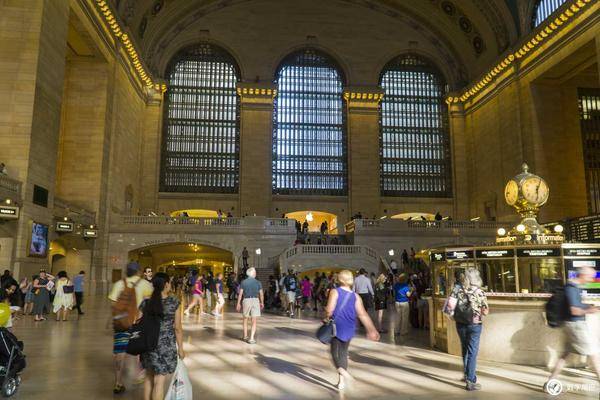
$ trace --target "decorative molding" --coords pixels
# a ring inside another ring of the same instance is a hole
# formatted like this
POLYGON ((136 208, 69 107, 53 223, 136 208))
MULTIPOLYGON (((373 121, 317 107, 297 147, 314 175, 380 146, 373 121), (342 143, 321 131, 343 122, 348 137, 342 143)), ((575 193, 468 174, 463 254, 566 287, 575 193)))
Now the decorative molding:
POLYGON ((537 48, 552 38, 575 16, 579 14, 591 4, 597 2, 597 0, 572 0, 564 5, 558 10, 563 10, 552 20, 549 19, 523 39, 522 44, 516 51, 512 51, 486 74, 475 83, 471 85, 460 93, 456 93, 449 95, 446 99, 446 104, 464 102, 475 96, 484 89, 492 82, 496 81, 496 77, 517 61, 522 62, 531 55, 531 51, 537 48))
POLYGON ((88 0, 88 2, 93 2, 102 19, 103 26, 114 36, 117 43, 121 43, 129 58, 129 62, 135 71, 138 78, 146 87, 159 91, 165 92, 167 87, 165 83, 158 82, 152 78, 145 68, 133 43, 113 12, 111 8, 106 0, 88 0))
POLYGON ((241 104, 270 105, 272 106, 274 98, 277 94, 277 90, 274 84, 266 83, 251 83, 241 82, 237 84, 237 93, 240 97, 241 104))
POLYGON ((344 91, 343 96, 345 100, 349 103, 355 102, 368 103, 373 103, 377 106, 383 98, 384 94, 384 90, 379 87, 347 87, 344 91))

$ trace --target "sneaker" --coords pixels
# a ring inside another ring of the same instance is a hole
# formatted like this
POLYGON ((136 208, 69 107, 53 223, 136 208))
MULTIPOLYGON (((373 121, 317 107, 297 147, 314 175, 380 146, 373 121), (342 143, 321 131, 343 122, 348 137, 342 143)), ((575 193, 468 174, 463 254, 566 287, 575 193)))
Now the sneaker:
POLYGON ((255 344, 257 343, 255 339, 251 339, 246 342, 249 344, 255 344))
POLYGON ((190 314, 188 310, 185 310, 184 312, 184 316, 189 316, 190 314))
POLYGON ((120 394, 124 392, 125 392, 125 387, 122 385, 115 385, 115 387, 113 389, 113 393, 116 394, 120 394))
POLYGON ((294 313, 290 313, 290 318, 294 318, 294 313))
POLYGON ((466 384, 465 389, 468 391, 474 391, 481 390, 481 384, 473 382, 467 381, 466 380, 466 384))

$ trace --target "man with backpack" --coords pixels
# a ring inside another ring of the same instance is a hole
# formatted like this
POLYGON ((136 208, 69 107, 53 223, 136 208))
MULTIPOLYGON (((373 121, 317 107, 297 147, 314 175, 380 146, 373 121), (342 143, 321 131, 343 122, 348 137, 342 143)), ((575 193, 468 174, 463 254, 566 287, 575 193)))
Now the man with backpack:
POLYGON ((299 288, 298 282, 296 276, 293 271, 289 269, 288 274, 284 280, 284 285, 287 295, 287 300, 289 307, 289 312, 290 318, 294 318, 295 305, 296 301, 297 291, 299 288))
POLYGON ((129 340, 129 329, 138 317, 138 310, 143 300, 148 298, 152 295, 153 287, 151 283, 141 277, 141 270, 138 262, 130 262, 126 268, 126 278, 115 282, 112 287, 108 297, 112 304, 112 320, 114 333, 113 354, 115 373, 115 385, 113 391, 114 394, 119 394, 124 392, 125 388, 122 381, 123 370, 125 363, 126 350, 129 340))
POLYGON ((566 357, 571 353, 587 356, 590 360, 594 370, 600 381, 600 350, 597 344, 597 338, 594 337, 586 321, 586 315, 598 312, 599 308, 589 304, 582 304, 580 285, 595 281, 596 273, 595 269, 591 267, 580 267, 577 272, 577 277, 571 280, 565 285, 564 290, 563 307, 565 308, 563 325, 567 336, 567 344, 565 352, 557 362, 548 380, 544 385, 544 391, 548 393, 553 389, 552 386, 557 383, 556 379, 564 367, 566 362, 566 357))

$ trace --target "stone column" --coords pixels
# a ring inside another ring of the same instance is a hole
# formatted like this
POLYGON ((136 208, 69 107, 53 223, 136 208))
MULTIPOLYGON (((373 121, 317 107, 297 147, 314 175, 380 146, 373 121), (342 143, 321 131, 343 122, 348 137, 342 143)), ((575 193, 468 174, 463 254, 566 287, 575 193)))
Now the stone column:
POLYGON ((276 94, 275 85, 262 83, 239 83, 237 89, 241 104, 240 117, 240 171, 239 194, 239 215, 242 216, 246 214, 269 217, 272 192, 272 134, 273 100, 276 94))
POLYGON ((0 77, 0 90, 3 100, 0 113, 0 139, 3 145, 0 151, 0 159, 6 163, 9 175, 23 182, 21 215, 16 228, 13 271, 16 278, 30 275, 48 263, 46 258, 28 257, 28 245, 31 234, 31 221, 46 224, 51 227, 53 223, 53 205, 55 194, 55 179, 65 67, 69 9, 69 0, 13 2, 0 6, 0 53, 2 57, 4 70, 0 77), (34 184, 48 190, 48 200, 45 206, 33 205, 34 184))
POLYGON ((348 87, 344 92, 347 110, 348 156, 348 217, 360 211, 363 216, 369 218, 374 215, 380 215, 380 151, 379 128, 379 103, 383 96, 383 90, 378 87, 348 87))
POLYGON ((468 158, 469 157, 468 150, 465 126, 465 122, 464 107, 462 103, 452 103, 449 107, 449 124, 451 143, 451 155, 453 175, 453 189, 454 205, 453 218, 457 220, 465 220, 469 219, 469 195, 468 158))
POLYGON ((595 38, 596 48, 596 54, 598 73, 598 82, 600 82, 600 34, 597 34, 595 38))

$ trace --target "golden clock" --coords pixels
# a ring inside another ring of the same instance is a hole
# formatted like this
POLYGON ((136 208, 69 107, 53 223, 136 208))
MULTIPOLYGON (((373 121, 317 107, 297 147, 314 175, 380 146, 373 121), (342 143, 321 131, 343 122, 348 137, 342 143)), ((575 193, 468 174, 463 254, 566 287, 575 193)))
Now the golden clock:
POLYGON ((519 197, 519 188, 518 183, 511 179, 507 184, 506 184, 504 193, 506 202, 511 206, 515 205, 519 197))
POLYGON ((524 198, 531 206, 539 207, 543 205, 547 202, 549 195, 549 189, 547 184, 544 179, 535 175, 524 179, 521 183, 521 190, 524 198))

